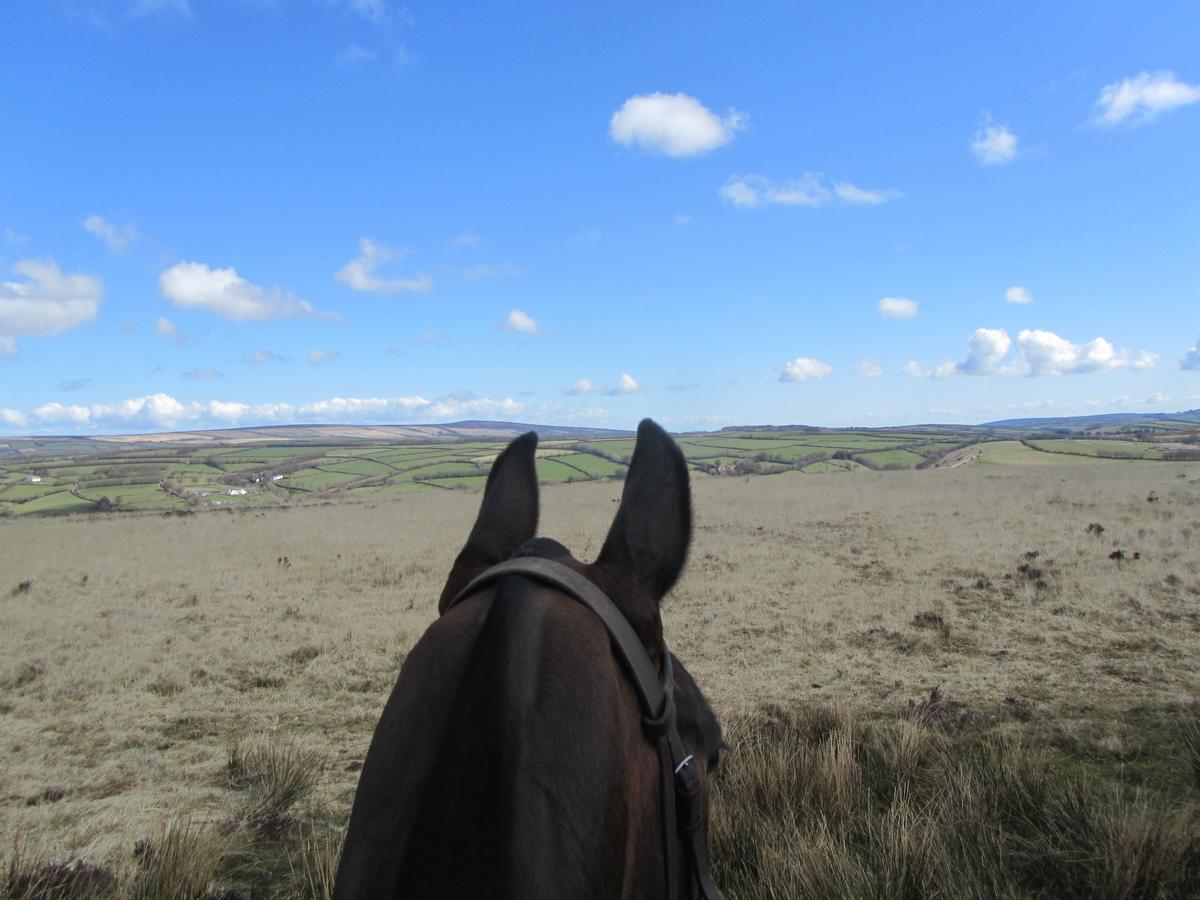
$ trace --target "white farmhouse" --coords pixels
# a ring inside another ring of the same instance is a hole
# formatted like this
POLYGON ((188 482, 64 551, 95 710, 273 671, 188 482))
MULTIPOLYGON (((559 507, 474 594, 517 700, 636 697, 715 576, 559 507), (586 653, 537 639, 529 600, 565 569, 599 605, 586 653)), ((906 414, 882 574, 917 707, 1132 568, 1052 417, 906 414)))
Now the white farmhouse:
POLYGON ((30 475, 25 477, 24 482, 27 484, 37 484, 42 482, 42 477, 34 475, 30 475))
POLYGON ((229 496, 240 496, 245 495, 249 492, 244 488, 231 488, 227 491, 229 496))

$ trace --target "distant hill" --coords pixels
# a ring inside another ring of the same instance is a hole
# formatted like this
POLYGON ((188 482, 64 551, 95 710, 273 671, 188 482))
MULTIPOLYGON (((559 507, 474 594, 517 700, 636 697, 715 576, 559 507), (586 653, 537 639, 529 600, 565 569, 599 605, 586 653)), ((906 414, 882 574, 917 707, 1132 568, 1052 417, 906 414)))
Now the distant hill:
POLYGON ((1191 430, 1200 424, 1200 408, 1174 413, 1119 413, 1089 416, 1027 418, 1009 419, 983 423, 984 428, 1032 430, 1066 430, 1072 432, 1104 432, 1145 430, 1191 430))
POLYGON ((72 435, 0 438, 0 458, 26 455, 99 453, 142 448, 224 446, 242 444, 318 444, 368 442, 428 443, 488 440, 504 440, 532 430, 543 440, 589 440, 630 437, 635 433, 627 430, 471 420, 444 424, 420 425, 377 425, 373 426, 302 424, 122 435, 70 436, 72 435))

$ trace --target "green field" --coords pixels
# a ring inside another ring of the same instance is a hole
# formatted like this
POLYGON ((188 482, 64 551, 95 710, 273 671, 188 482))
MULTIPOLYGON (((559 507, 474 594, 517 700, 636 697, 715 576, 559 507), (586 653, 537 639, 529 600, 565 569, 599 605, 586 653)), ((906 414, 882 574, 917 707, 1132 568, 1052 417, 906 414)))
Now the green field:
MULTIPOLYGON (((128 446, 103 441, 34 439, 6 444, 25 455, 0 459, 0 515, 69 513, 92 509, 105 497, 116 511, 187 509, 211 506, 283 504, 337 495, 361 497, 449 490, 478 490, 485 484, 488 467, 506 443, 492 439, 449 441, 433 443, 361 441, 266 442, 250 446, 128 446), (230 489, 244 489, 248 493, 230 496, 230 489), (36 474, 42 482, 27 483, 36 474)), ((1071 438, 982 439, 975 430, 931 427, 927 430, 819 430, 807 428, 680 435, 678 443, 695 475, 723 476, 813 475, 935 466, 950 451, 968 455, 954 464, 1016 465, 1101 463, 1116 460, 1160 460, 1173 450, 1146 440, 1071 438)), ((635 445, 631 438, 543 441, 536 464, 540 481, 561 483, 622 477, 635 445)))

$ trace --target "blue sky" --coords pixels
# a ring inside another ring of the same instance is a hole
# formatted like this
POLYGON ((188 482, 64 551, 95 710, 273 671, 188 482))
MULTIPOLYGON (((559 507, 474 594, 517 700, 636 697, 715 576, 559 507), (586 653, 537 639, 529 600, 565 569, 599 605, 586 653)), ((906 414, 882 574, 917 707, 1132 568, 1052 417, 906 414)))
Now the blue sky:
POLYGON ((0 434, 136 432, 292 422, 417 422, 478 418, 627 427, 649 414, 676 430, 756 423, 874 425, 1200 407, 1200 9, 1194 2, 1062 4, 492 4, 327 0, 43 0, 0 8, 0 80, 7 112, 0 151, 0 434))

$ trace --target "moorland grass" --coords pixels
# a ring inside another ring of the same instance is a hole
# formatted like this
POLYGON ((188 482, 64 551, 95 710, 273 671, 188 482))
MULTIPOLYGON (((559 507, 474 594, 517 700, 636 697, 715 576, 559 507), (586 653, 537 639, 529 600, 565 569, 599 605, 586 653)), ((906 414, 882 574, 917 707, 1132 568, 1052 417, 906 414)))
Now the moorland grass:
MULTIPOLYGON (((1118 885, 1130 897, 1188 895, 1165 871, 1193 873, 1200 753, 1196 708, 1200 647, 1200 465, 1092 462, 1076 457, 1072 465, 988 466, 820 477, 699 478, 694 481, 695 535, 686 575, 664 605, 665 635, 724 717, 734 746, 714 785, 713 854, 729 897, 794 897, 815 885, 837 896, 1083 896, 1118 885)), ((432 489, 373 500, 242 511, 0 520, 0 697, 0 857, 9 895, 45 884, 108 878, 114 893, 174 876, 147 874, 151 860, 179 860, 177 881, 246 896, 321 896, 371 733, 402 659, 434 616, 441 583, 475 515, 478 495, 432 489), (239 772, 256 740, 299 762, 258 779, 230 778, 231 748, 241 746, 239 772), (169 834, 214 842, 215 851, 147 852, 169 834)), ((543 488, 543 528, 587 560, 598 554, 621 484, 594 482, 543 488)))

